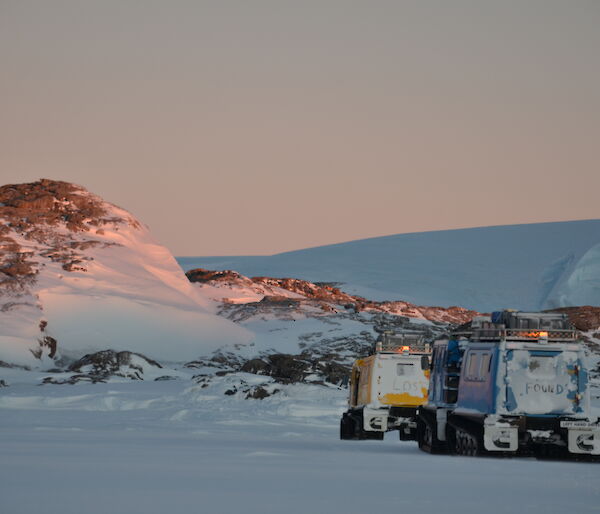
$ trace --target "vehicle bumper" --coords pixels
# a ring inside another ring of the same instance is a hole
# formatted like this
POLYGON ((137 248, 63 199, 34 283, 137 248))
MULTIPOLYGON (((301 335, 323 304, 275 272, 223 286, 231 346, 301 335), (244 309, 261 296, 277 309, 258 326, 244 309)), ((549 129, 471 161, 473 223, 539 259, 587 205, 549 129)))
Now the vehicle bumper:
POLYGON ((579 454, 600 455, 600 425, 597 423, 593 423, 586 420, 564 420, 560 422, 561 428, 568 430, 567 443, 568 441, 568 449, 570 453, 579 454))
POLYGON ((365 407, 363 410, 363 429, 366 431, 377 431, 384 432, 394 430, 408 429, 412 430, 416 429, 416 408, 399 408, 395 407, 389 408, 375 408, 365 407))
POLYGON ((484 419, 484 446, 487 451, 494 452, 515 452, 519 450, 525 450, 536 445, 565 446, 570 454, 600 455, 600 424, 584 419, 577 419, 562 417, 537 417, 519 416, 515 417, 489 416, 484 419))

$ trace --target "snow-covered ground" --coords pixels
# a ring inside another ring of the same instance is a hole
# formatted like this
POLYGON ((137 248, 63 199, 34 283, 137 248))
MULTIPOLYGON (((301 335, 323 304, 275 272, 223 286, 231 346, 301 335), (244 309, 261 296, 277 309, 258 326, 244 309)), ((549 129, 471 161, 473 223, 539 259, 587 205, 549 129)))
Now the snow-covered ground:
POLYGON ((219 377, 206 388, 189 380, 193 370, 180 370, 176 380, 149 382, 113 381, 109 384, 31 385, 46 374, 13 372, 11 388, 2 389, 0 433, 0 512, 8 514, 68 513, 85 514, 127 513, 186 514, 197 512, 214 514, 249 513, 338 513, 391 512, 467 514, 496 513, 592 513, 600 510, 600 468, 597 464, 510 459, 433 456, 419 452, 414 442, 399 442, 393 432, 383 441, 338 441, 339 414, 345 409, 345 390, 313 385, 278 386, 283 391, 262 400, 244 400, 242 394, 224 395, 224 391, 243 380, 251 382, 260 378, 246 373, 219 377))
POLYGON ((339 282, 344 291, 374 300, 404 300, 420 305, 460 306, 485 312, 506 308, 536 310, 575 305, 600 305, 600 219, 579 221, 503 226, 404 234, 360 240, 261 257, 179 257, 178 261, 185 270, 200 267, 215 270, 232 269, 248 276, 294 277, 312 281, 339 282))

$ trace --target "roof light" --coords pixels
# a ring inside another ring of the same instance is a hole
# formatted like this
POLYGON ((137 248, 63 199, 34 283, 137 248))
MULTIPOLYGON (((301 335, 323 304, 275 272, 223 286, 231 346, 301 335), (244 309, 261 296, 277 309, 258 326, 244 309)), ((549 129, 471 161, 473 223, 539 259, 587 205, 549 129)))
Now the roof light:
POLYGON ((519 332, 516 332, 515 335, 522 337, 539 339, 540 338, 546 338, 547 340, 549 333, 546 331, 523 331, 519 332))

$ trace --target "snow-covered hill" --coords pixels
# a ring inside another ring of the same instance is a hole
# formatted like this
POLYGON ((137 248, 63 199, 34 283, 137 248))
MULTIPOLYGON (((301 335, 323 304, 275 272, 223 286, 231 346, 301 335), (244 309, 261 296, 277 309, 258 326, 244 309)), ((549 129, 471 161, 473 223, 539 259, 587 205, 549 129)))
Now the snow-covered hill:
POLYGON ((155 241, 147 229, 128 212, 104 201, 79 186, 57 181, 43 180, 33 183, 0 187, 0 360, 10 364, 53 367, 59 361, 79 358, 85 353, 106 349, 136 351, 158 360, 184 362, 211 351, 226 343, 248 343, 253 337, 248 331, 215 314, 213 303, 188 281, 169 251, 155 241))
POLYGON ((262 257, 181 257, 177 259, 185 270, 201 267, 212 269, 232 269, 249 276, 263 275, 301 278, 315 282, 336 282, 346 292, 363 296, 372 300, 403 300, 422 305, 458 306, 484 311, 506 308, 536 310, 575 305, 600 305, 600 220, 579 221, 488 227, 397 235, 361 240, 262 257))

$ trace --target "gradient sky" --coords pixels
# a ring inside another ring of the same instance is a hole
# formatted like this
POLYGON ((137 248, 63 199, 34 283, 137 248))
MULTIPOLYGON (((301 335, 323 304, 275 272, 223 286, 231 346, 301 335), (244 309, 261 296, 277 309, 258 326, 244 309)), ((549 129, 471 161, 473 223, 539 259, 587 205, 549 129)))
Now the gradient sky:
POLYGON ((26 182, 44 177, 77 182, 137 215, 177 255, 265 254, 373 236, 438 229, 600 217, 600 1, 493 1, 254 1, 0 0, 0 183, 26 182))

